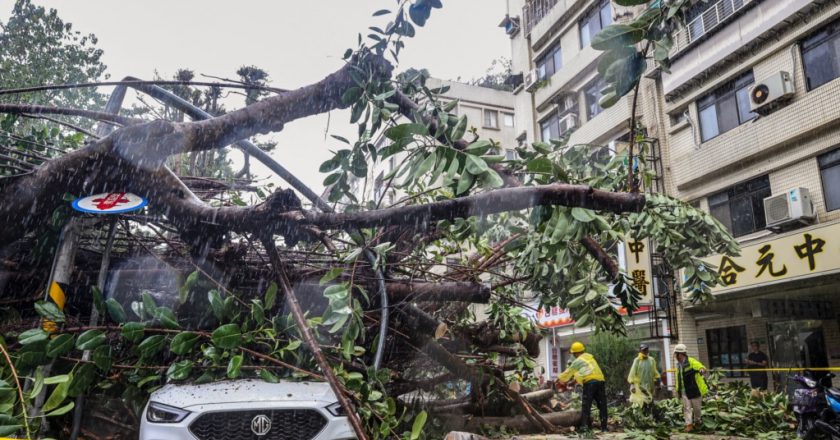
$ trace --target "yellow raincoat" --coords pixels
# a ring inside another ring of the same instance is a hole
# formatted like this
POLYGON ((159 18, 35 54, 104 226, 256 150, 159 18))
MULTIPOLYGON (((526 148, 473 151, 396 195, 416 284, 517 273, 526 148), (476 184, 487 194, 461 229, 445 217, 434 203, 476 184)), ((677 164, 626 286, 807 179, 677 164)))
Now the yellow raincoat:
POLYGON ((557 381, 564 384, 573 378, 577 383, 582 384, 592 381, 605 381, 604 376, 598 364, 592 355, 588 353, 584 353, 574 359, 570 366, 558 376, 557 381))
POLYGON ((652 402, 653 398, 655 383, 659 380, 661 375, 657 367, 656 360, 641 353, 634 360, 628 375, 628 381, 631 385, 631 393, 630 400, 632 404, 641 405, 652 402))

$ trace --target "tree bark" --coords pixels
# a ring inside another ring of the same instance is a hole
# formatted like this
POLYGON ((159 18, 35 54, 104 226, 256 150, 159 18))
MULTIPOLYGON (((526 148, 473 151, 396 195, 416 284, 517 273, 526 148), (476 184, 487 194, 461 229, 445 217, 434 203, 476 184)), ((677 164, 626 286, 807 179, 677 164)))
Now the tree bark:
POLYGON ((392 301, 437 302, 462 301, 472 303, 488 303, 490 299, 490 285, 466 282, 442 282, 438 283, 398 281, 386 282, 387 290, 392 301))

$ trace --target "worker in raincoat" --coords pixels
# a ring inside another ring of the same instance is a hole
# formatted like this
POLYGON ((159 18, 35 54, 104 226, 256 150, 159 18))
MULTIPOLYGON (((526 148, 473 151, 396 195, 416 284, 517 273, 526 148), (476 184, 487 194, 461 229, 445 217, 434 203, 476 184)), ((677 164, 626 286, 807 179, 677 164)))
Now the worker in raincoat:
POLYGON ((692 432, 696 426, 702 426, 701 415, 702 397, 705 396, 708 390, 704 377, 706 370, 705 366, 693 357, 688 356, 687 351, 687 347, 683 344, 677 344, 674 349, 676 360, 676 390, 677 397, 681 399, 683 403, 684 409, 685 432, 692 432))
POLYGON ((582 397, 580 431, 591 430, 591 407, 594 400, 598 406, 602 432, 606 432, 608 418, 604 376, 598 364, 592 355, 585 352, 585 346, 579 342, 575 342, 571 345, 570 353, 575 357, 571 364, 558 376, 557 381, 561 386, 572 380, 583 385, 582 397))
POLYGON ((653 399, 656 383, 660 380, 660 376, 655 359, 649 356, 649 346, 646 344, 641 344, 639 350, 639 354, 634 360, 627 379, 631 387, 631 393, 630 400, 634 405, 643 407, 646 413, 653 415, 653 399))

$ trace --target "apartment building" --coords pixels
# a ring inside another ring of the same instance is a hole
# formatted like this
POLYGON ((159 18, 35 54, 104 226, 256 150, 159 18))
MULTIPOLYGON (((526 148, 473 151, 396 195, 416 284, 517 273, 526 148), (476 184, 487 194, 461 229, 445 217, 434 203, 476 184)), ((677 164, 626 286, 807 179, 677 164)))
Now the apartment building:
MULTIPOLYGON (((774 367, 840 367, 840 192, 840 5, 830 1, 792 0, 721 0, 694 4, 688 25, 676 37, 671 74, 651 70, 643 84, 647 131, 660 139, 667 169, 666 181, 668 192, 709 212, 725 224, 742 245, 742 255, 731 259, 713 255, 708 260, 720 267, 725 285, 714 289, 714 302, 694 306, 685 301, 678 311, 679 340, 708 367, 744 368, 750 341, 759 341, 774 367)), ((783 375, 774 376, 777 386, 785 384, 783 375)))
MULTIPOLYGON (((632 101, 630 96, 625 97, 612 107, 605 109, 598 104, 604 84, 597 71, 597 65, 601 52, 590 47, 591 39, 604 27, 630 19, 640 8, 625 8, 606 0, 508 0, 506 15, 500 25, 510 37, 513 72, 522 72, 521 82, 513 92, 517 133, 519 143, 547 142, 569 136, 568 145, 590 144, 593 149, 604 152, 621 151, 628 141, 632 101)), ((673 333, 673 304, 668 303, 671 281, 657 275, 656 256, 650 253, 649 243, 644 242, 645 252, 637 256, 652 292, 639 312, 626 320, 630 335, 649 344, 653 355, 659 359, 661 365, 670 366, 670 337, 673 333)), ((567 311, 556 306, 547 305, 538 311, 528 313, 548 334, 539 360, 547 378, 554 378, 564 367, 569 357, 568 349, 573 341, 588 342, 594 329, 577 327, 567 311)), ((630 266, 626 247, 619 249, 619 263, 627 270, 630 266)), ((640 111, 641 119, 644 123, 645 112, 640 111)))

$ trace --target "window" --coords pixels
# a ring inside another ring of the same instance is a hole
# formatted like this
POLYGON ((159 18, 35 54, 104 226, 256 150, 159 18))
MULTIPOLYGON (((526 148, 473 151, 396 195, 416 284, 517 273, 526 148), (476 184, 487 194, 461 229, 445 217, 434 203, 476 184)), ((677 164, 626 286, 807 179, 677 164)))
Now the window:
POLYGON ((585 95, 587 111, 587 120, 590 120, 603 111, 603 108, 600 106, 599 101, 602 96, 601 91, 605 86, 603 79, 599 78, 594 81, 587 86, 584 91, 585 95))
POLYGON ((708 198, 710 213, 728 228, 735 237, 742 236, 763 229, 766 224, 763 206, 763 199, 772 195, 768 176, 765 175, 739 184, 719 193, 712 195, 708 198))
POLYGON ((818 157, 818 161, 822 183, 824 198, 826 207, 826 211, 830 211, 840 209, 840 148, 833 151, 822 155, 818 157))
MULTIPOLYGON (((748 354, 748 346, 746 332, 746 326, 736 326, 732 327, 720 328, 706 330, 706 335, 710 367, 712 368, 735 369, 742 369, 747 367, 744 362, 748 354)), ((744 377, 747 375, 742 372, 728 372, 727 377, 744 377)))
POLYGON ((824 28, 801 42, 801 50, 808 91, 812 90, 840 76, 840 22, 836 22, 824 28))
POLYGON ((559 44, 555 44, 536 60, 536 68, 538 73, 538 77, 540 80, 548 78, 558 71, 559 71, 562 66, 562 56, 561 49, 559 44))
POLYGON ((569 129, 573 128, 576 124, 577 106, 577 102, 572 96, 558 101, 557 107, 551 115, 540 123, 541 138, 543 142, 548 142, 552 139, 560 139, 569 129), (570 119, 565 118, 569 115, 572 115, 570 119))
POLYGON ((514 127, 514 115, 509 113, 503 113, 503 122, 505 127, 514 127))
POLYGON ((494 110, 490 110, 484 109, 484 125, 482 125, 486 128, 492 128, 497 129, 499 128, 498 121, 498 112, 494 110))
POLYGON ((505 151, 505 159, 508 160, 516 160, 518 156, 516 150, 508 149, 506 150, 505 151))
POLYGON ((700 121, 701 141, 705 142, 754 118, 756 114, 750 111, 750 105, 748 89, 754 82, 752 70, 743 75, 730 81, 708 94, 698 99, 697 103, 700 121))
POLYGON ((581 20, 579 24, 580 34, 581 48, 585 48, 591 43, 591 39, 603 28, 612 24, 612 13, 611 6, 609 1, 604 1, 595 8, 586 14, 581 20))

